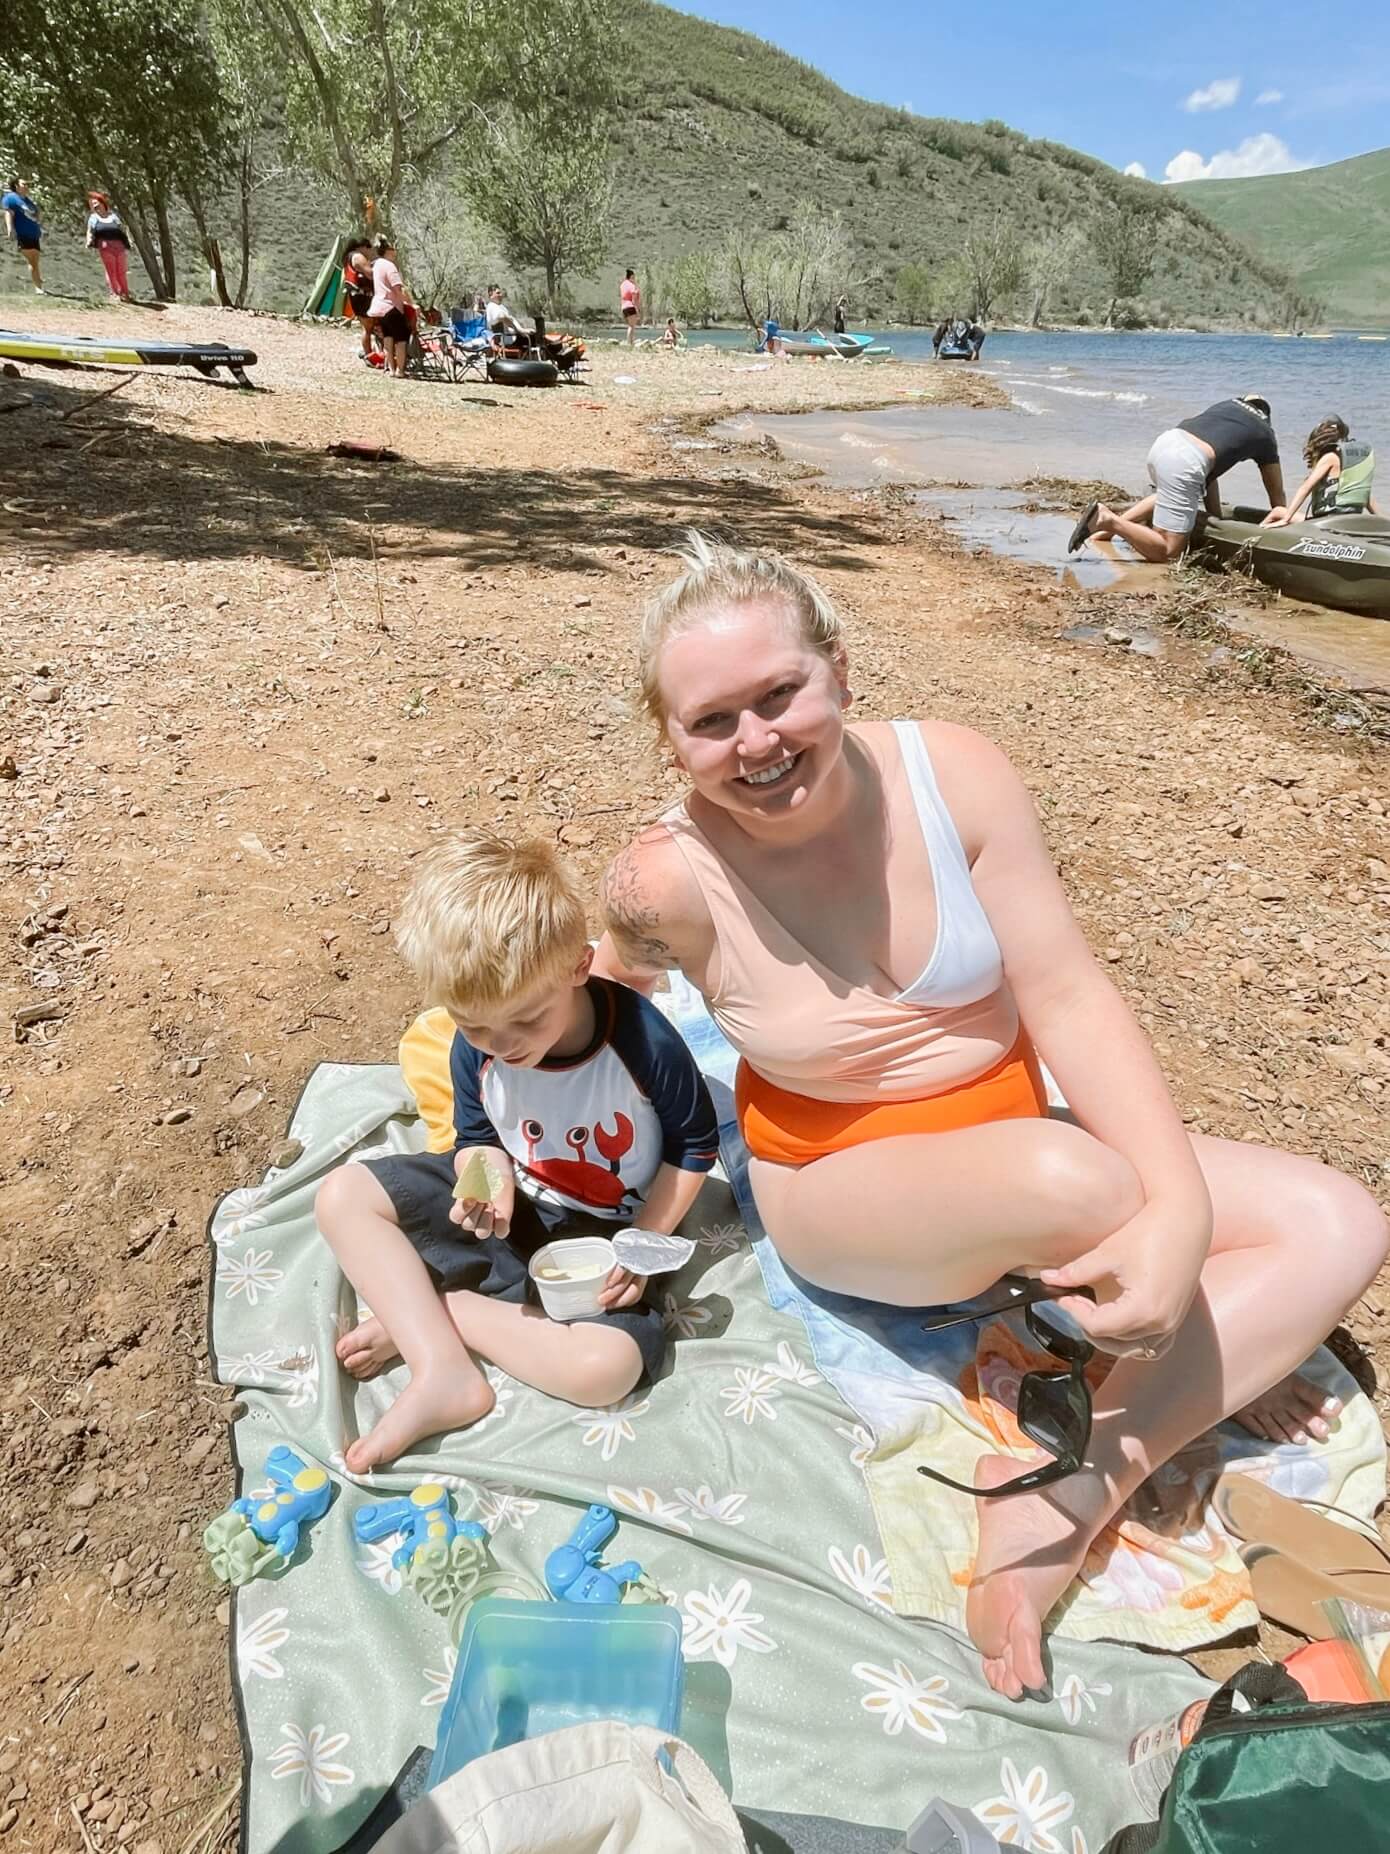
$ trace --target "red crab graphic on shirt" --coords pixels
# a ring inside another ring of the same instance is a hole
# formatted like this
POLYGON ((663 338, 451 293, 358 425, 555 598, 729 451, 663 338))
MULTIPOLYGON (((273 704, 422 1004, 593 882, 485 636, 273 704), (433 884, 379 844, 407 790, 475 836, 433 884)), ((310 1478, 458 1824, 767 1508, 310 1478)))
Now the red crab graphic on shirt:
POLYGON ((564 1143, 576 1156, 572 1158, 535 1156, 546 1134, 541 1121, 530 1117, 521 1122, 521 1132, 526 1144, 526 1170, 537 1180, 587 1208, 610 1213, 624 1209, 627 1200, 640 1201, 640 1194, 623 1186, 619 1170, 621 1160, 632 1148, 635 1136, 634 1123, 622 1112, 614 1111, 614 1129, 610 1132, 601 1124, 572 1126, 564 1133, 564 1143), (607 1164, 600 1164, 586 1157, 590 1141, 607 1164))

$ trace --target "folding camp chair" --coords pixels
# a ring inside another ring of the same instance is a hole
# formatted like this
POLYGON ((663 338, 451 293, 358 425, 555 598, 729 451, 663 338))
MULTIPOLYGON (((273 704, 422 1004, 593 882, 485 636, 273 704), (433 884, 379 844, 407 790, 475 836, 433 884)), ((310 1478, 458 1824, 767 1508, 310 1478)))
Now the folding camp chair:
POLYGON ((447 332, 454 369, 453 378, 460 381, 471 378, 487 380, 487 363, 494 353, 494 344, 488 332, 485 316, 464 314, 455 310, 447 332))

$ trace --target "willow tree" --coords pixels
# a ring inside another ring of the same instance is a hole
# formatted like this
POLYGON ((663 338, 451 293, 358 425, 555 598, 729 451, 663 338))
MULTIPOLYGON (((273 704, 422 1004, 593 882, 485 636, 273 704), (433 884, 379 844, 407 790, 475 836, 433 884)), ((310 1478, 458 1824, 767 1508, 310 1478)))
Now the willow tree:
POLYGON ((172 299, 177 281, 171 210, 177 194, 214 188, 225 170, 225 98, 196 0, 62 0, 6 0, 5 27, 0 42, 0 131, 15 162, 40 174, 48 191, 67 195, 75 209, 89 187, 102 187, 122 215, 158 299, 172 299))
POLYGON ((512 11, 489 45, 488 64, 464 142, 472 205, 495 231, 510 262, 543 272, 547 302, 554 304, 566 275, 591 271, 606 254, 612 195, 622 41, 609 0, 531 0, 512 11))
POLYGON ((429 175, 473 116, 494 45, 513 33, 513 20, 475 0, 418 0, 410 5, 378 0, 244 0, 278 54, 276 81, 285 88, 286 130, 292 147, 306 165, 344 199, 350 223, 363 227, 389 223, 391 206, 404 182, 429 175))
POLYGON ((1091 228, 1092 246, 1109 282, 1110 298, 1104 326, 1112 328, 1121 303, 1138 295, 1153 271, 1158 253, 1159 208, 1148 203, 1121 199, 1098 215, 1091 228))

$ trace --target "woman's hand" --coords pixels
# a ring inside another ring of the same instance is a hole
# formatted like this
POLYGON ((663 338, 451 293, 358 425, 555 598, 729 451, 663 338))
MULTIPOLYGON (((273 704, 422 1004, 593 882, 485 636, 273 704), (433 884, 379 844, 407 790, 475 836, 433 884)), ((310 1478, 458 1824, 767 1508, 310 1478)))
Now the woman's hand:
POLYGON ((620 1266, 615 1266, 610 1273, 598 1297, 600 1306, 610 1311, 635 1305, 641 1299, 646 1287, 647 1277, 633 1273, 620 1266))
POLYGON ((1156 1355, 1166 1350, 1186 1316, 1194 1298, 1212 1237, 1210 1203, 1175 1202, 1151 1200, 1136 1216, 1086 1254, 1062 1268, 1041 1271, 1048 1286, 1066 1288, 1089 1286, 1097 1291, 1095 1304, 1081 1297, 1063 1299, 1058 1303, 1071 1313, 1089 1336, 1107 1349, 1120 1352, 1151 1347, 1156 1355))
POLYGON ((490 1146, 462 1148, 455 1156, 455 1170, 457 1178, 475 1155, 482 1154, 488 1168, 502 1179, 492 1199, 465 1198, 456 1200, 451 1206, 450 1218, 464 1234, 480 1239, 505 1238, 509 1231, 514 1207, 515 1175, 509 1156, 490 1146))
POLYGON ((1276 506, 1270 510, 1269 514, 1261 521, 1261 527, 1268 527, 1278 525, 1288 525, 1292 519, 1288 509, 1282 506, 1276 506))

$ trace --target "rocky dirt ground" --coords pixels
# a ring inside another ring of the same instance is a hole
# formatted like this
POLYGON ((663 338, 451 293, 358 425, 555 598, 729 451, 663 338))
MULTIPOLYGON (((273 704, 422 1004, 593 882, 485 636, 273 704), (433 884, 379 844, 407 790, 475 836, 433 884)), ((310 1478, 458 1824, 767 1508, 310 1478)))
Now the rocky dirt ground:
MULTIPOLYGON (((558 837, 592 884, 608 856, 674 789, 633 703, 633 621, 687 524, 778 546, 820 573, 850 616, 858 713, 937 713, 984 729, 1009 751, 1036 792, 1079 916, 1146 1025, 1192 1125, 1323 1154, 1380 1189, 1389 1084, 1386 765, 1369 739, 1329 728, 1294 679, 1271 691, 1197 646, 1155 662, 1122 648, 1065 641, 1078 601, 1034 571, 964 557, 898 495, 833 496, 771 454, 704 446, 701 421, 742 408, 886 401, 947 388, 927 369, 799 365, 752 373, 742 357, 601 350, 585 386, 548 395, 380 381, 354 362, 342 332, 174 309, 82 316, 83 330, 247 341, 262 353, 255 397, 185 377, 145 374, 98 403, 116 375, 39 374, 0 384, 0 590, 7 621, 0 684, 0 1025, 0 1322, 8 1349, 0 1400, 0 1829, 5 1848, 173 1854, 221 1846, 233 1830, 240 1760, 226 1674, 225 1605, 205 1576, 197 1535, 230 1494, 227 1396, 212 1380, 205 1346, 206 1218, 221 1192, 260 1177, 308 1071, 324 1058, 388 1058, 416 1001, 391 945, 391 917, 414 855, 459 819, 558 837), (372 466, 326 455, 343 438, 390 444, 401 461, 372 466)), ((1379 1289, 1354 1311, 1341 1342, 1383 1407, 1390 1299, 1379 1289)), ((72 321, 52 302, 23 312, 26 328, 72 321)))

